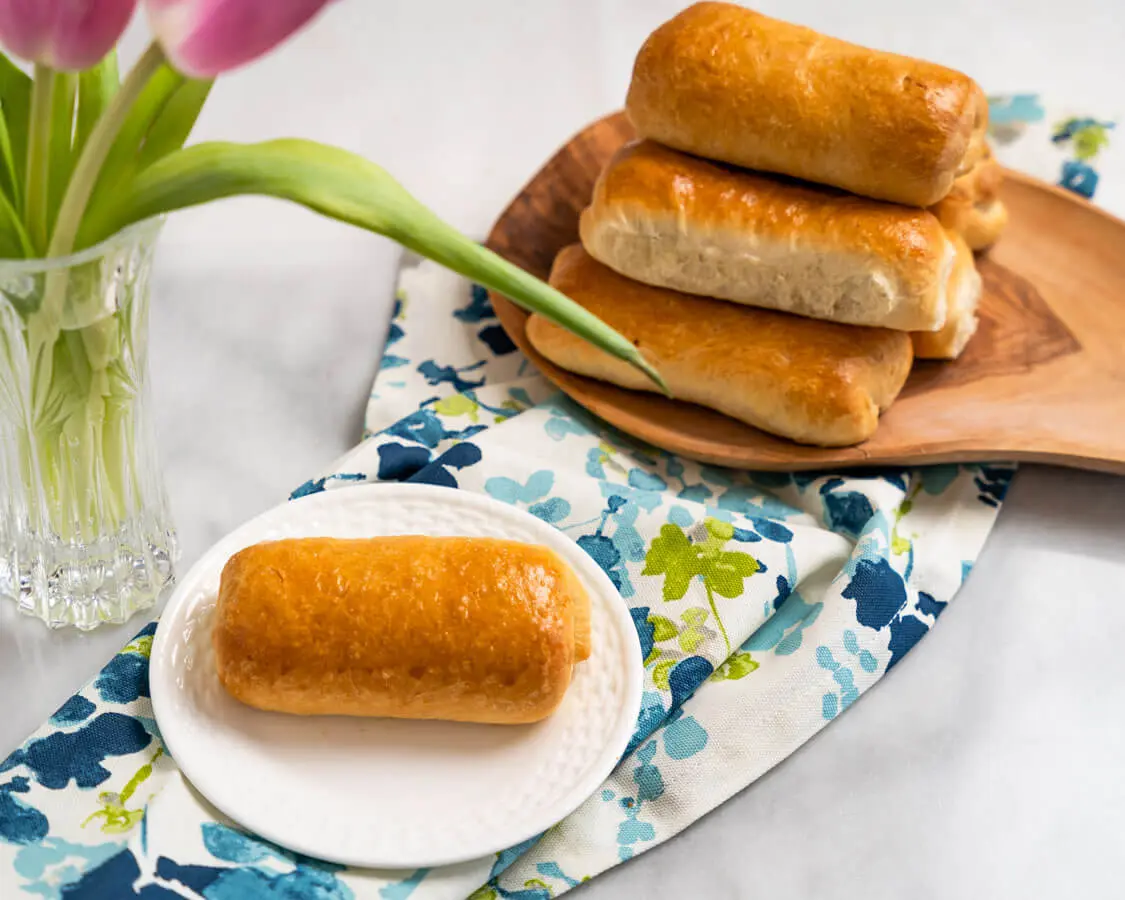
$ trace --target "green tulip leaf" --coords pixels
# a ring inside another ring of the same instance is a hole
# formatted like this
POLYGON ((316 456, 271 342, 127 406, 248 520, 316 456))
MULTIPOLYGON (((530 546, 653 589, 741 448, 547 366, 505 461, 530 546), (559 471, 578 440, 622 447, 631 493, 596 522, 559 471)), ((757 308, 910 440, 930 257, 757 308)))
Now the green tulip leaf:
POLYGON ((137 165, 139 169, 144 169, 165 156, 183 147, 191 133, 213 86, 213 80, 186 79, 171 95, 160 112, 154 118, 138 154, 137 165))
POLYGON ((18 213, 6 193, 0 193, 0 258, 7 259, 27 258, 34 256, 34 249, 21 219, 18 213))
POLYGON ((74 154, 76 158, 80 155, 95 125, 104 113, 110 101, 119 88, 120 84, 117 55, 114 49, 95 66, 78 74, 77 112, 75 117, 74 154))
POLYGON ((177 93, 188 80, 165 63, 161 63, 140 91, 121 124, 97 176, 97 181, 89 206, 96 206, 99 202, 110 201, 120 185, 136 172, 142 148, 151 129, 177 93))
POLYGON ((32 80, 0 52, 0 111, 3 121, 0 149, 3 154, 4 170, 3 174, 4 188, 13 206, 18 210, 22 210, 31 102, 32 80))
POLYGON ((78 246, 90 246, 133 223, 162 214, 236 195, 264 195, 294 202, 329 217, 389 237, 401 245, 506 296, 519 305, 542 316, 640 370, 666 391, 661 378, 630 341, 555 289, 459 233, 413 197, 378 165, 347 151, 305 140, 285 139, 250 145, 220 142, 203 143, 172 152, 118 186, 111 195, 94 196, 79 232, 78 246))
MULTIPOLYGON (((16 174, 17 170, 6 121, 0 108, 0 196, 7 207, 11 209, 22 229, 22 222, 19 218, 18 209, 21 201, 22 191, 16 174)), ((8 214, 6 210, 1 214, 5 222, 1 227, 5 230, 10 230, 7 224, 8 214)), ((11 258, 5 253, 5 258, 11 258)))

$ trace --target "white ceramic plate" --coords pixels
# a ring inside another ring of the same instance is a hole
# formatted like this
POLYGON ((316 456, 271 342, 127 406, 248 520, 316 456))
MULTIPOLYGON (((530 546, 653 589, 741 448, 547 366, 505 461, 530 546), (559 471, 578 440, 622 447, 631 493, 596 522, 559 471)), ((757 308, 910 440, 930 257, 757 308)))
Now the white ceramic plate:
POLYGON ((151 656, 151 694, 156 719, 173 758, 196 789, 217 808, 244 827, 273 842, 314 857, 356 866, 414 868, 459 862, 488 855, 539 834, 576 809, 611 772, 628 744, 639 712, 642 668, 638 642, 628 609, 603 571, 569 538, 528 513, 478 494, 433 486, 387 484, 333 490, 286 503, 249 522, 213 547, 181 580, 158 627, 151 656), (212 660, 210 627, 221 570, 232 553, 258 541, 300 536, 364 537, 407 533, 443 536, 492 536, 548 545, 573 567, 592 600, 592 654, 578 667, 562 705, 548 720, 529 726, 497 726, 421 721, 295 716, 257 711, 232 699, 219 684, 212 660))

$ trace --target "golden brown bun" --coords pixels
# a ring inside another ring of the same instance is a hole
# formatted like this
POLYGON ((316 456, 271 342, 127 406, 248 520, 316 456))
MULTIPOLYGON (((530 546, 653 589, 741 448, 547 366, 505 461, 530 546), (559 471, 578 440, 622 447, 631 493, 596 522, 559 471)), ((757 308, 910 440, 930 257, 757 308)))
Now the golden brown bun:
MULTIPOLYGON (((876 430, 879 413, 891 404, 905 381, 912 363, 911 340, 905 332, 839 325, 697 297, 632 281, 601 265, 576 244, 559 252, 549 283, 632 340, 663 375, 676 398, 706 406, 761 429, 803 443, 827 446, 845 446, 865 440, 876 430)), ((570 371, 636 390, 654 390, 652 383, 634 369, 535 314, 527 322, 527 338, 547 359, 570 371)))
POLYGON ((553 713, 570 684, 572 665, 590 655, 589 599, 574 573, 548 548, 495 539, 403 536, 357 540, 310 538, 261 543, 242 550, 229 560, 222 574, 213 640, 219 679, 228 692, 243 703, 262 709, 305 715, 342 715, 451 720, 508 724, 538 721, 553 713))
POLYGON ((956 175, 971 168, 987 127, 987 99, 977 84, 967 76, 935 64, 860 47, 726 3, 706 2, 692 5, 656 30, 645 42, 636 60, 626 104, 628 114, 639 135, 700 156, 843 188, 857 194, 920 207, 932 205, 948 192, 956 175))
POLYGON ((956 256, 949 286, 950 304, 946 324, 939 332, 915 332, 911 334, 915 358, 926 359, 957 359, 977 329, 978 324, 977 311, 982 292, 982 280, 977 270, 972 252, 965 240, 951 232, 950 237, 956 248, 956 256))
POLYGON ((645 141, 624 146, 610 161, 597 180, 591 205, 580 215, 581 242, 592 256, 625 276, 660 287, 832 321, 905 330, 938 330, 946 317, 946 286, 955 253, 937 217, 924 210, 862 198, 837 190, 722 166, 645 141))
POLYGON ((1006 205, 997 197, 990 201, 986 201, 975 204, 966 224, 961 233, 966 241, 973 250, 982 251, 991 247, 1000 237, 1008 222, 1009 217, 1006 205))
POLYGON ((986 146, 984 155, 971 170, 956 179, 949 194, 930 209, 946 228, 959 233, 973 251, 983 251, 996 242, 1007 223, 1008 217, 1007 209, 999 197, 1003 176, 1002 169, 986 146))

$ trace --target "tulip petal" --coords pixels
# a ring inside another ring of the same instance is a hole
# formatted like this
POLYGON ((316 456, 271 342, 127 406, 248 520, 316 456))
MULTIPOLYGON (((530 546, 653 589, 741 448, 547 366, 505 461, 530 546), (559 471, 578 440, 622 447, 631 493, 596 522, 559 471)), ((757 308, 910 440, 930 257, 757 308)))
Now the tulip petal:
POLYGON ((0 4, 0 40, 6 49, 16 56, 29 61, 39 61, 39 55, 49 33, 54 11, 51 3, 40 3, 36 0, 11 0, 0 4))
POLYGON ((264 54, 310 21, 330 0, 145 0, 150 24, 168 57, 179 71, 194 78, 210 78, 251 61, 264 54))
POLYGON ((131 19, 138 0, 0 0, 0 42, 13 53, 29 61, 68 71, 86 69, 96 64, 114 47, 131 19))

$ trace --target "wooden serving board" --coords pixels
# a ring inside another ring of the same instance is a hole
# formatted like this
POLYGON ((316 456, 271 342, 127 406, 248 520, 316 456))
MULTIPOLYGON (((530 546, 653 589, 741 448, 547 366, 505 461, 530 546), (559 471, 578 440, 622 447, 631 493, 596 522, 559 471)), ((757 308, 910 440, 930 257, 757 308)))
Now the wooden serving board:
MULTIPOLYGON (((567 372, 549 363, 531 347, 525 336, 526 312, 496 294, 491 300, 511 338, 545 375, 574 400, 623 431, 656 446, 707 463, 759 470, 796 470, 866 466, 1002 460, 1041 462, 1125 474, 1125 223, 1070 193, 1015 172, 1007 172, 1002 196, 1010 211, 1011 223, 998 245, 977 263, 984 281, 980 329, 961 358, 953 362, 918 361, 901 395, 870 440, 854 447, 824 449, 798 445, 698 406, 640 392, 629 391, 567 372)), ((490 249, 544 279, 558 250, 578 239, 577 222, 604 162, 634 133, 622 113, 597 121, 578 134, 539 171, 497 221, 487 242, 490 249)))

